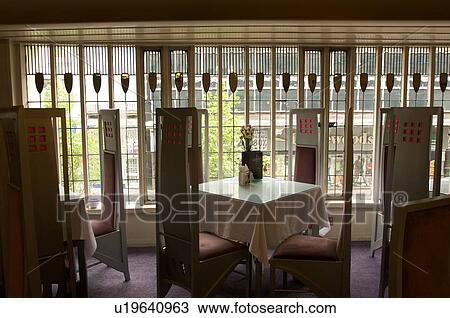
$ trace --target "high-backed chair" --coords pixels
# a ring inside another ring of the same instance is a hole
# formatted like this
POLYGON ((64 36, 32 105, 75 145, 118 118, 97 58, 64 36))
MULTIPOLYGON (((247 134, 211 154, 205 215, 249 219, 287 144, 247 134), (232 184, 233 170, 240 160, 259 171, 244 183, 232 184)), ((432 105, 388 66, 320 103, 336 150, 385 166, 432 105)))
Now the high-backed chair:
POLYGON ((288 238, 278 246, 270 260, 270 287, 272 295, 275 291, 286 291, 286 289, 277 289, 275 285, 275 279, 276 269, 279 269, 292 275, 303 283, 312 291, 320 296, 329 297, 350 297, 351 238, 352 200, 353 168, 353 145, 352 141, 353 131, 353 111, 351 107, 347 112, 346 118, 348 118, 345 128, 345 166, 344 189, 344 210, 339 237, 337 241, 325 238, 296 234, 288 238))
POLYGON ((379 293, 380 297, 384 296, 388 281, 388 265, 389 245, 392 225, 395 221, 391 214, 394 195, 397 199, 402 198, 406 201, 423 199, 440 194, 441 161, 443 125, 443 109, 439 107, 414 107, 408 108, 399 107, 381 110, 380 120, 384 120, 383 131, 378 146, 380 155, 381 171, 379 181, 379 194, 382 204, 382 213, 377 215, 374 225, 371 247, 372 252, 382 244, 382 255, 379 293), (434 159, 433 188, 430 194, 430 162, 434 152, 434 159), (404 193, 400 197, 397 193, 404 193), (380 239, 379 235, 380 231, 382 235, 380 239), (435 135, 435 142, 432 140, 435 135))
POLYGON ((293 180, 299 182, 314 184, 323 184, 323 167, 321 167, 324 148, 324 136, 322 127, 324 122, 324 108, 316 108, 314 109, 294 109, 290 110, 289 123, 288 152, 289 152, 288 163, 288 174, 289 180, 293 180), (294 169, 292 167, 292 149, 293 143, 292 139, 293 127, 293 117, 296 116, 295 160, 294 169), (292 174, 293 169, 295 174, 292 174))
POLYGON ((99 127, 101 164, 102 186, 102 211, 100 219, 91 220, 91 224, 93 229, 97 244, 97 249, 93 256, 101 262, 123 273, 126 282, 130 280, 128 261, 128 254, 125 215, 122 174, 120 130, 120 115, 118 109, 110 110, 100 110, 99 115, 99 127))
POLYGON ((214 295, 228 275, 242 260, 246 260, 249 269, 251 261, 246 245, 221 238, 213 234, 199 232, 199 216, 200 212, 198 187, 199 181, 199 159, 199 139, 200 131, 198 123, 198 113, 196 108, 176 108, 166 109, 157 109, 157 172, 156 176, 157 222, 157 289, 159 297, 165 297, 173 283, 190 291, 193 297, 205 297, 214 295), (192 160, 188 160, 188 150, 191 146, 192 160))
POLYGON ((26 143, 24 134, 20 133, 18 116, 19 108, 15 109, 0 109, 0 235, 0 245, 2 256, 2 263, 3 297, 41 297, 40 271, 30 271, 39 266, 34 221, 33 207, 31 203, 31 184, 28 178, 22 177, 29 174, 27 155, 26 149, 20 152, 20 147, 26 148, 26 143))
POLYGON ((393 224, 389 255, 389 297, 450 297, 450 196, 437 197, 409 202, 405 205, 393 208, 393 216, 396 220, 393 224))
MULTIPOLYGON (((68 180, 65 111, 61 109, 25 109, 21 107, 0 110, 1 147, 6 151, 0 151, 2 186, 4 201, 0 210, 4 275, 5 279, 5 294, 10 297, 53 296, 53 285, 57 285, 57 296, 76 296, 76 290, 74 256, 70 219, 65 214, 59 199, 59 183, 63 180, 68 180), (58 176, 58 162, 57 151, 61 152, 63 162, 62 167, 62 176, 58 176), (61 138, 57 138, 54 134, 57 130, 61 132, 61 138), (63 228, 65 224, 66 240, 64 239, 63 228), (66 262, 70 268, 67 275, 66 262), (61 141, 59 148, 55 141, 61 141)), ((68 200, 69 196, 68 182, 64 182, 64 200, 68 200)))

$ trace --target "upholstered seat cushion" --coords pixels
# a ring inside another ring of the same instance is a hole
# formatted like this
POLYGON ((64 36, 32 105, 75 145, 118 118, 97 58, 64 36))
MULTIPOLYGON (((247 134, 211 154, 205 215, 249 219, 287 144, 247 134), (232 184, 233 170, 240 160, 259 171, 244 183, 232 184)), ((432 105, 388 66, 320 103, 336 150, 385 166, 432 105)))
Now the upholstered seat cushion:
POLYGON ((290 237, 280 244, 275 251, 272 258, 287 259, 310 260, 316 260, 331 261, 338 260, 337 253, 337 243, 336 241, 320 237, 309 236, 297 234, 290 237))
POLYGON ((111 222, 106 222, 103 220, 92 220, 90 221, 93 231, 95 237, 96 237, 110 233, 116 230, 111 222))
POLYGON ((209 233, 199 233, 199 259, 204 260, 236 251, 242 249, 248 249, 245 245, 225 239, 209 233))

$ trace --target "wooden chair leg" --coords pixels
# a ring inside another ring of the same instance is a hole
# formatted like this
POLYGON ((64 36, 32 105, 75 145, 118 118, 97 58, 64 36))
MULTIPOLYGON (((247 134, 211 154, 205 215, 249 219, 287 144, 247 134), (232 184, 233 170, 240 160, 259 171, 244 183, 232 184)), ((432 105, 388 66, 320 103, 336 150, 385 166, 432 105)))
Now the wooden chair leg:
POLYGON ((252 275, 253 277, 252 264, 253 260, 252 259, 252 255, 249 253, 246 264, 247 268, 246 268, 248 284, 247 289, 247 297, 251 297, 252 287, 252 275))
POLYGON ((43 297, 48 298, 54 297, 53 296, 52 285, 48 283, 44 282, 42 285, 43 297))
POLYGON ((270 285, 269 289, 270 297, 274 297, 275 284, 276 274, 276 270, 274 266, 270 266, 270 285))
POLYGON ((283 289, 287 289, 288 282, 288 278, 287 273, 286 271, 283 271, 283 289))

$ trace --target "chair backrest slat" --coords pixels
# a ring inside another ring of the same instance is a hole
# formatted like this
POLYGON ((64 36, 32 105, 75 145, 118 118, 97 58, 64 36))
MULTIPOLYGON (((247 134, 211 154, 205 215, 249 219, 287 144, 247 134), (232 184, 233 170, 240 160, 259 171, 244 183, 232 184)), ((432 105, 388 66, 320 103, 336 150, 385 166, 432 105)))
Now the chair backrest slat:
POLYGON ((159 210, 157 214, 157 234, 158 248, 165 253, 166 270, 174 280, 184 285, 189 285, 192 276, 193 266, 195 266, 195 259, 198 255, 198 226, 199 212, 195 203, 197 199, 198 185, 200 181, 201 151, 199 143, 198 111, 194 108, 175 108, 171 109, 157 109, 157 161, 156 196, 159 210), (187 204, 188 201, 194 201, 193 204, 187 204))
POLYGON ((324 147, 324 136, 323 132, 324 122, 324 109, 320 108, 313 109, 294 109, 290 110, 289 127, 287 134, 288 148, 289 157, 288 158, 288 178, 298 182, 316 184, 323 184, 322 162, 324 147), (292 169, 292 144, 295 143, 295 154, 294 169, 292 169), (292 136, 294 129, 294 116, 295 118, 295 142, 292 141, 292 136), (291 172, 294 171, 293 178, 291 172))

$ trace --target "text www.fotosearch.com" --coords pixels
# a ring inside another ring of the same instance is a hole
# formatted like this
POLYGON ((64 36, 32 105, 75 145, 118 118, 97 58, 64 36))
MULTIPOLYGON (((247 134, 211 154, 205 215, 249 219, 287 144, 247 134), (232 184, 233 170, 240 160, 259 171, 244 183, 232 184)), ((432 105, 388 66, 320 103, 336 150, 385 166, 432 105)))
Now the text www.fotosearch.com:
POLYGON ((206 314, 210 313, 225 314, 263 314, 267 313, 292 314, 336 314, 336 305, 304 305, 297 302, 293 304, 261 304, 241 303, 237 302, 233 305, 223 304, 222 305, 204 304, 197 304, 198 312, 206 314))
POLYGON ((226 315, 243 314, 291 314, 295 315, 302 314, 336 314, 336 305, 324 304, 303 304, 296 302, 280 304, 272 303, 257 304, 249 302, 228 302, 220 301, 214 304, 210 303, 194 303, 190 301, 175 302, 167 301, 147 302, 126 302, 122 304, 116 304, 113 311, 117 314, 206 314, 226 315))

